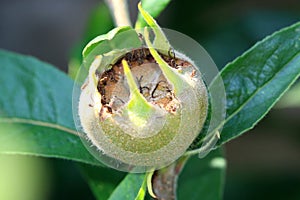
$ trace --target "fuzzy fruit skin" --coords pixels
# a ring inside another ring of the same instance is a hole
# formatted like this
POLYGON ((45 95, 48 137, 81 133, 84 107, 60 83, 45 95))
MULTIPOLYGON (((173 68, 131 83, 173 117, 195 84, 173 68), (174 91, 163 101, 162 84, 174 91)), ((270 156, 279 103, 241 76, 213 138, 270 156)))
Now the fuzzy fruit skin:
MULTIPOLYGON (((196 67, 193 67, 182 74, 178 72, 183 78, 186 84, 182 90, 175 95, 180 105, 176 113, 170 113, 157 106, 153 106, 156 112, 153 115, 148 123, 148 129, 143 129, 143 136, 131 133, 129 129, 122 127, 122 121, 119 120, 121 114, 116 114, 103 120, 100 119, 99 111, 101 108, 101 95, 91 80, 88 81, 88 85, 81 92, 79 104, 79 114, 82 127, 87 136, 88 140, 96 147, 99 153, 116 160, 127 165, 145 169, 145 171, 155 168, 161 168, 171 163, 183 155, 186 150, 200 132, 202 128, 207 115, 208 101, 208 96, 205 84, 202 80, 201 74, 196 67), (156 126, 161 121, 165 122, 158 129, 156 126), (190 75, 196 71, 196 76, 190 75), (152 134, 147 135, 147 131, 152 134), (155 116, 157 113, 159 116, 155 116)), ((177 58, 184 60, 195 66, 191 60, 179 52, 175 52, 177 58)), ((131 123, 130 120, 120 111, 125 124, 131 123)))

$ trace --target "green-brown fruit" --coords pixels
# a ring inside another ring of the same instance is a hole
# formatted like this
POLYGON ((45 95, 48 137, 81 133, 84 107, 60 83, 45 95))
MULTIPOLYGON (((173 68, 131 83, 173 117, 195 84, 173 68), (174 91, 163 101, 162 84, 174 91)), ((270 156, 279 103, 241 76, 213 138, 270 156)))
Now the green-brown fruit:
MULTIPOLYGON (((139 6, 140 11, 147 23, 151 26, 155 36, 153 44, 150 40, 148 29, 137 31, 141 42, 147 44, 142 47, 129 50, 117 50, 97 56, 92 62, 87 80, 82 89, 79 102, 79 115, 82 128, 91 144, 97 149, 99 159, 109 166, 123 170, 138 172, 146 171, 163 167, 171 163, 182 156, 200 132, 206 119, 208 107, 208 94, 200 72, 193 62, 186 56, 172 49, 164 34, 152 17, 139 6)), ((94 48, 92 43, 87 48, 94 48)))
POLYGON ((207 92, 200 73, 191 61, 179 53, 175 52, 176 58, 165 55, 159 55, 154 49, 150 49, 158 54, 153 56, 147 47, 142 49, 134 50, 122 56, 107 70, 101 72, 101 56, 95 59, 93 65, 98 66, 94 72, 91 67, 90 76, 87 84, 82 90, 79 106, 79 113, 82 126, 92 144, 96 146, 102 153, 123 163, 145 169, 158 168, 162 167, 172 162, 182 155, 200 132, 207 115, 207 92), (159 56, 159 61, 155 57, 159 56))

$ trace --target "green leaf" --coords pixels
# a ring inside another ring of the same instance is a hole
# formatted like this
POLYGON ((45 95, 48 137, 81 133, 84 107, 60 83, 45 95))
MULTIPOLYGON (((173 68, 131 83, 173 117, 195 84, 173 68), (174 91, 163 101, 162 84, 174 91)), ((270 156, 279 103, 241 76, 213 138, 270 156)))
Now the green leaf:
POLYGON ((99 35, 107 33, 107 32, 113 28, 114 28, 114 23, 109 9, 105 3, 99 3, 99 5, 94 8, 91 13, 88 20, 87 19, 87 24, 86 28, 84 32, 83 41, 88 42, 92 39, 99 35))
POLYGON ((118 186, 114 191, 110 197, 109 200, 121 200, 119 199, 126 200, 143 200, 145 196, 146 190, 146 180, 147 176, 144 174, 128 174, 126 177, 118 186))
POLYGON ((110 30, 114 27, 113 21, 111 17, 110 12, 108 8, 105 3, 100 3, 99 5, 94 8, 91 12, 91 13, 87 22, 86 28, 82 37, 82 41, 77 43, 71 51, 71 57, 69 63, 68 73, 71 78, 75 79, 77 72, 79 69, 81 65, 82 61, 82 51, 86 44, 95 37, 99 35, 107 33, 110 30))
POLYGON ((0 153, 25 154, 40 156, 53 157, 68 159, 96 165, 100 163, 91 156, 82 143, 75 128, 72 115, 72 93, 73 81, 66 75, 57 69, 46 63, 40 61, 34 58, 0 50, 0 61, 1 65, 0 82, 1 87, 0 104, 0 153))
POLYGON ((226 161, 222 154, 223 154, 221 149, 217 149, 209 153, 205 158, 201 159, 195 156, 189 159, 184 168, 179 178, 178 189, 178 200, 199 200, 197 199, 206 200, 222 200, 224 182, 226 165, 226 161))
POLYGON ((85 165, 80 165, 80 169, 83 175, 87 181, 91 189, 97 200, 107 200, 117 186, 125 175, 125 173, 117 171, 113 169, 107 168, 100 168, 95 166, 85 165))
MULTIPOLYGON (((142 3, 142 7, 154 18, 158 16, 165 8, 170 2, 172 0, 142 0, 141 3, 142 3)), ((139 12, 138 17, 135 25, 136 26, 134 27, 139 29, 147 25, 146 24, 146 23, 140 13, 139 12)))
POLYGON ((224 82, 227 98, 227 115, 225 121, 223 122, 224 126, 218 146, 240 135, 246 131, 254 127, 257 122, 260 121, 279 99, 297 79, 300 75, 300 22, 291 26, 274 33, 255 45, 248 51, 224 68, 221 73, 224 82))

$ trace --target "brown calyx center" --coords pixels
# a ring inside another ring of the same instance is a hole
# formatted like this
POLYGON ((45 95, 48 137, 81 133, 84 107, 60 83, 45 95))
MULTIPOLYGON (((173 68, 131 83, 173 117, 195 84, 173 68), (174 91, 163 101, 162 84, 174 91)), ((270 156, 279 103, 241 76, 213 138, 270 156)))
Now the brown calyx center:
MULTIPOLYGON (((160 68, 150 53, 148 47, 131 51, 117 61, 110 69, 99 75, 99 80, 97 88, 101 96, 101 101, 102 107, 100 113, 102 119, 116 112, 128 102, 130 98, 130 91, 126 79, 121 61, 122 59, 126 59, 130 67, 131 72, 136 79, 136 83, 139 89, 139 91, 145 98, 149 102, 162 108, 171 113, 175 113, 179 107, 179 103, 174 94, 172 86, 167 80, 163 74, 160 68)), ((176 58, 174 54, 168 56, 161 55, 164 60, 172 67, 177 69, 192 66, 189 62, 176 58)))

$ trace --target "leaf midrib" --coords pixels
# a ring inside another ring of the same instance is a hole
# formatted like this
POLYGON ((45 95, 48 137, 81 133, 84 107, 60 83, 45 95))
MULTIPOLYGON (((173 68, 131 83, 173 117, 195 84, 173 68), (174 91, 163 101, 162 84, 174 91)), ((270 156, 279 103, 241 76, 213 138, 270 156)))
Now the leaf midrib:
MULTIPOLYGON (((215 128, 212 132, 214 132, 218 130, 226 123, 231 119, 249 103, 256 95, 257 94, 270 82, 282 71, 282 69, 292 61, 297 58, 300 54, 300 53, 296 53, 295 56, 294 56, 290 59, 275 73, 274 74, 269 80, 259 87, 258 88, 252 95, 250 95, 248 99, 240 106, 229 116, 221 123, 220 124, 220 125, 215 128)), ((275 101, 272 105, 276 103, 275 101)), ((298 77, 294 78, 297 79, 297 78, 298 77)), ((281 97, 283 95, 282 93, 281 97)), ((288 89, 287 87, 286 90, 288 89)))
POLYGON ((0 118, 0 123, 13 123, 26 124, 38 126, 44 127, 51 128, 66 132, 67 133, 72 134, 76 136, 82 137, 82 135, 78 132, 69 128, 53 123, 46 122, 42 121, 28 119, 20 118, 0 118))
MULTIPOLYGON (((297 53, 293 56, 279 69, 277 71, 271 78, 255 90, 244 103, 240 106, 229 116, 224 120, 214 129, 209 133, 208 134, 214 133, 219 130, 230 120, 246 106, 256 95, 257 94, 270 82, 282 71, 285 67, 286 66, 294 60, 298 59, 298 58, 300 55, 300 53, 297 53)), ((289 87, 288 87, 282 92, 280 96, 278 96, 278 99, 287 91, 292 84, 299 76, 299 74, 290 82, 289 87)), ((199 153, 202 148, 198 148, 187 152, 190 155, 199 153)), ((221 142, 218 146, 225 143, 226 142, 239 136, 241 134, 237 134, 232 137, 221 142)), ((274 101, 270 107, 266 112, 268 112, 268 110, 278 101, 274 101)), ((252 125, 251 127, 247 128, 241 132, 244 132, 250 129, 251 129, 252 125)), ((263 116, 261 116, 261 117, 254 122, 254 123, 260 120, 263 116)), ((230 65, 236 63, 234 62, 231 63, 227 65, 230 65)), ((241 57, 244 56, 243 54, 241 57)), ((223 70, 221 73, 221 75, 223 71, 224 72, 223 70)))
POLYGON ((228 121, 234 116, 244 107, 248 104, 247 103, 253 99, 257 93, 258 93, 270 82, 283 70, 281 69, 284 69, 288 64, 299 56, 300 56, 300 53, 296 53, 298 54, 294 54, 296 55, 294 56, 283 65, 280 69, 275 72, 273 76, 271 76, 269 80, 268 80, 263 84, 254 91, 252 95, 250 95, 248 99, 245 100, 243 104, 240 105, 242 106, 240 106, 233 112, 232 113, 227 119, 226 117, 225 124, 228 121))

